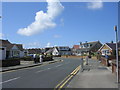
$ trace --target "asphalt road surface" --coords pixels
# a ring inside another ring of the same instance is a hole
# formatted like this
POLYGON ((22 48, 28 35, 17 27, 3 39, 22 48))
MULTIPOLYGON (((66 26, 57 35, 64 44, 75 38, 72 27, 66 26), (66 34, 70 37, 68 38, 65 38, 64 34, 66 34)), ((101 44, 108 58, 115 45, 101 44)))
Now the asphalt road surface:
POLYGON ((41 66, 33 67, 25 69, 18 70, 9 72, 2 73, 2 82, 0 82, 1 85, 2 83, 2 88, 55 88, 57 84, 58 84, 68 75, 76 68, 80 65, 81 60, 79 59, 74 59, 64 58, 60 58, 64 61, 62 62, 58 62, 51 64, 41 66))

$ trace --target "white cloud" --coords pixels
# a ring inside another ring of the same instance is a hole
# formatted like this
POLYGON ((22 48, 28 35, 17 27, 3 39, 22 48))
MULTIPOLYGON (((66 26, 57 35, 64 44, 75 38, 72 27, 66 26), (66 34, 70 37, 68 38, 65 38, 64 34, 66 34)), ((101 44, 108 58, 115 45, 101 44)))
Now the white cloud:
POLYGON ((40 32, 42 32, 46 29, 55 27, 56 25, 57 24, 52 21, 55 19, 56 15, 57 16, 61 13, 64 8, 60 2, 58 1, 60 0, 47 0, 48 5, 47 8, 47 12, 45 13, 42 11, 37 12, 35 17, 35 21, 25 28, 20 28, 17 33, 22 35, 29 36, 36 34, 40 32))
POLYGON ((0 33, 0 39, 3 39, 4 35, 3 33, 0 33))
POLYGON ((49 41, 46 46, 46 47, 50 47, 51 43, 49 41))
POLYGON ((54 35, 54 38, 60 38, 62 36, 58 35, 54 35))
POLYGON ((93 2, 89 2, 87 5, 88 9, 93 9, 91 10, 99 9, 103 7, 103 3, 102 0, 94 0, 93 2))

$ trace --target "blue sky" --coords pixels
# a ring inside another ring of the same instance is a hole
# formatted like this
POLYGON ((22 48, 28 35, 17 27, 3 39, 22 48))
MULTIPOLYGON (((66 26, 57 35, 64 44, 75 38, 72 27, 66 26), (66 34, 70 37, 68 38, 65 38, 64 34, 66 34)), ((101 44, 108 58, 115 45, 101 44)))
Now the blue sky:
POLYGON ((26 48, 39 47, 41 48, 47 46, 61 45, 64 46, 70 46, 70 47, 75 44, 79 44, 80 40, 81 42, 90 41, 96 41, 98 40, 102 42, 103 43, 107 42, 111 42, 111 40, 115 41, 115 37, 114 26, 118 24, 118 7, 116 2, 103 2, 101 7, 89 8, 88 5, 90 3, 84 2, 86 3, 80 2, 63 2, 61 3, 64 8, 63 10, 53 21, 56 25, 55 27, 49 28, 46 29, 33 35, 27 36, 17 33, 20 28, 24 28, 31 24, 31 23, 35 21, 34 19, 35 19, 36 12, 43 10, 45 14, 47 10, 47 3, 45 2, 35 2, 37 3, 29 2, 19 2, 13 3, 15 2, 11 2, 5 3, 5 1, 2 5, 3 22, 2 25, 2 32, 4 36, 2 37, 5 39, 7 39, 13 43, 19 43, 24 44, 25 49, 26 48))

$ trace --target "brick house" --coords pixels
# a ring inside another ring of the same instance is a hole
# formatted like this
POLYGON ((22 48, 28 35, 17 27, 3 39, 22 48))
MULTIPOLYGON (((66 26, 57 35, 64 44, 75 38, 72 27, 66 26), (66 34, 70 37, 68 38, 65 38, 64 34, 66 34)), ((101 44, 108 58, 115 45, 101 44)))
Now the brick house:
POLYGON ((73 51, 75 55, 91 55, 92 53, 96 53, 98 50, 102 45, 100 42, 101 41, 93 41, 95 42, 90 42, 82 43, 79 45, 79 49, 77 45, 74 45, 73 50, 71 51, 73 51))
MULTIPOLYGON (((106 43, 97 51, 100 52, 104 56, 106 55, 109 55, 109 56, 115 56, 116 55, 116 43, 106 43)), ((118 46, 120 48, 120 42, 118 43, 118 46)), ((120 49, 119 50, 120 50, 120 49)), ((120 51, 119 52, 120 52, 120 51)))

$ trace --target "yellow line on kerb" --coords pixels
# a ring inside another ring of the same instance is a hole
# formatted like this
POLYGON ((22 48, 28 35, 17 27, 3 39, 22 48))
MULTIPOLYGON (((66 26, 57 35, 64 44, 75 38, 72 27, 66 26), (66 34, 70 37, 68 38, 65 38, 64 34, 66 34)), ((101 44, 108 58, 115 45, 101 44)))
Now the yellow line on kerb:
POLYGON ((73 71, 71 74, 70 74, 58 84, 55 88, 55 89, 59 87, 69 76, 70 78, 70 75, 74 72, 75 72, 75 71, 77 68, 74 70, 73 71))
POLYGON ((75 70, 74 70, 62 81, 56 86, 54 90, 58 90, 56 89, 61 90, 61 88, 63 88, 70 79, 79 71, 80 67, 79 65, 75 70))
POLYGON ((74 75, 72 75, 60 86, 58 90, 61 90, 72 77, 79 71, 79 67, 77 67, 76 71, 72 74, 74 75))

